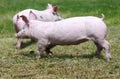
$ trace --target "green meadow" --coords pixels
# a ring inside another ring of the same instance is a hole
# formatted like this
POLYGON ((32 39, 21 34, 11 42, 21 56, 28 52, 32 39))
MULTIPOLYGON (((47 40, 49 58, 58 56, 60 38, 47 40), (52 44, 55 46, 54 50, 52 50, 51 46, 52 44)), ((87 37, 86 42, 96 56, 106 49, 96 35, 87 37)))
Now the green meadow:
POLYGON ((120 0, 0 0, 0 79, 120 79, 120 0), (58 11, 63 18, 66 18, 78 16, 94 16, 101 17, 102 12, 105 16, 105 22, 108 28, 108 34, 106 38, 110 43, 111 45, 111 51, 112 59, 109 63, 105 60, 105 56, 104 49, 102 52, 100 57, 98 58, 94 57, 94 53, 96 49, 95 45, 90 41, 79 45, 61 46, 56 46, 56 47, 52 49, 54 56, 50 57, 51 56, 46 55, 46 53, 43 54, 41 59, 37 60, 35 57, 37 50, 37 43, 34 43, 30 44, 29 41, 31 40, 24 40, 22 47, 18 51, 15 47, 17 40, 15 37, 15 31, 13 25, 12 18, 16 13, 25 9, 31 8, 39 10, 45 10, 48 3, 51 3, 53 6, 58 5, 59 7, 59 11, 58 11))

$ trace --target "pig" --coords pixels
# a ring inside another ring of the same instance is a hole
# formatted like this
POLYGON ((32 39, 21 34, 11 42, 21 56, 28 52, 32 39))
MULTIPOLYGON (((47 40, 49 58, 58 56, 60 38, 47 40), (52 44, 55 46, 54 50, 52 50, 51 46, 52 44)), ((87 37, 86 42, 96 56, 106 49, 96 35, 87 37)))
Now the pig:
POLYGON ((57 45, 76 45, 90 40, 93 41, 97 48, 95 54, 96 56, 100 56, 100 54, 103 48, 105 50, 106 58, 109 62, 111 59, 110 49, 110 45, 109 43, 105 38, 107 34, 107 27, 103 20, 104 20, 104 17, 100 18, 94 16, 90 16, 74 17, 65 19, 60 21, 54 22, 47 22, 37 21, 36 22, 35 17, 30 20, 28 20, 26 16, 23 15, 21 16, 26 25, 26 28, 23 29, 16 34, 16 37, 20 37, 21 38, 26 37, 30 37, 36 39, 38 42, 38 50, 39 52, 37 56, 35 57, 40 58, 41 58, 42 53, 45 51, 49 54, 53 53, 49 50, 52 48, 56 46, 57 45))
MULTIPOLYGON (((53 6, 50 4, 48 4, 46 10, 40 11, 33 9, 27 9, 22 11, 18 13, 14 16, 13 17, 13 22, 16 33, 17 33, 24 28, 25 23, 23 21, 20 16, 23 15, 25 15, 29 21, 29 19, 31 17, 31 18, 34 17, 36 18, 36 20, 45 21, 58 21, 62 19, 63 18, 59 15, 58 10, 58 6, 51 7, 53 6), (29 15, 30 12, 34 15, 30 16, 29 15)), ((18 38, 16 39, 18 39, 17 43, 16 48, 19 49, 21 45, 22 39, 18 38)))

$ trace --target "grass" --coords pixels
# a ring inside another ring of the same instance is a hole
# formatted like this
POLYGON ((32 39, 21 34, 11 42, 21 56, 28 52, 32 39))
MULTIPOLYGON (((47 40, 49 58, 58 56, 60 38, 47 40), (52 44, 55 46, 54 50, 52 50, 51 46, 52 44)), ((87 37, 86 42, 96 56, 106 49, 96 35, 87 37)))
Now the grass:
POLYGON ((120 44, 119 46, 120 40, 120 34, 119 36, 120 30, 120 5, 120 1, 118 0, 89 0, 91 1, 85 0, 34 0, 23 0, 25 1, 19 0, 0 0, 0 52, 0 79, 119 79, 120 77, 120 51, 120 44), (94 52, 96 48, 95 49, 95 45, 91 42, 82 43, 82 44, 75 46, 58 46, 52 49, 53 53, 54 51, 54 56, 52 57, 47 56, 44 52, 44 54, 42 59, 38 60, 35 59, 35 55, 37 50, 37 45, 36 43, 29 45, 28 40, 24 40, 24 44, 22 48, 23 49, 17 50, 15 49, 16 39, 14 35, 15 32, 12 23, 12 16, 16 13, 24 9, 29 8, 33 8, 41 10, 45 9, 47 3, 52 3, 53 5, 57 5, 61 8, 59 8, 59 12, 64 18, 76 16, 81 16, 92 15, 96 16, 101 17, 101 13, 105 13, 105 22, 108 26, 108 34, 107 38, 109 41, 111 45, 111 52, 112 58, 113 58, 111 62, 106 62, 105 59, 105 55, 103 50, 101 57, 97 58, 93 57, 94 52))
POLYGON ((40 10, 44 10, 46 7, 47 3, 52 3, 54 5, 58 5, 59 7, 59 13, 61 13, 61 14, 64 18, 76 16, 85 16, 92 15, 96 16, 101 17, 101 13, 104 13, 105 17, 105 22, 106 22, 108 26, 115 24, 116 25, 120 23, 120 19, 119 21, 120 15, 120 6, 119 8, 120 1, 118 0, 108 0, 110 1, 102 0, 90 0, 92 1, 84 0, 64 0, 66 1, 62 0, 47 0, 43 1, 37 0, 26 0, 22 1, 12 0, 8 1, 10 0, 0 0, 0 18, 1 16, 0 23, 0 28, 3 28, 1 29, 0 29, 0 33, 6 34, 9 33, 13 33, 14 31, 13 27, 11 27, 12 25, 12 19, 13 15, 14 15, 18 12, 27 8, 31 8, 40 10))

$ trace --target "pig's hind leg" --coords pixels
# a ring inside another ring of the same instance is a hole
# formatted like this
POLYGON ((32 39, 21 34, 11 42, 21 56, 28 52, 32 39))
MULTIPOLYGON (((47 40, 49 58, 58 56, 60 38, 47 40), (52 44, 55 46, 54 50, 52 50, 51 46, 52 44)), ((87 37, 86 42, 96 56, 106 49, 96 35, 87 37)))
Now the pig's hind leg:
POLYGON ((47 47, 45 50, 46 52, 49 56, 53 56, 53 53, 49 50, 51 49, 56 45, 50 45, 48 46, 47 47))
POLYGON ((100 55, 100 51, 101 53, 102 49, 105 49, 105 52, 107 61, 110 61, 111 60, 110 49, 110 45, 108 41, 104 39, 105 40, 101 40, 99 39, 95 41, 94 41, 97 48, 96 55, 100 55))
POLYGON ((99 57, 101 52, 103 48, 101 45, 96 42, 94 42, 97 48, 96 53, 95 51, 95 56, 98 57, 99 57))

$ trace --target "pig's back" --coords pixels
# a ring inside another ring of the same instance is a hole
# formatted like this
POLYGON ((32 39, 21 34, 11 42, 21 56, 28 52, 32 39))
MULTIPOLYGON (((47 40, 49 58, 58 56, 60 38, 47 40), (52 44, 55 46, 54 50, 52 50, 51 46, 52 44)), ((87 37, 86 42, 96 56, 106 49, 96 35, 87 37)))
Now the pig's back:
POLYGON ((64 43, 64 44, 67 43, 71 43, 71 42, 75 43, 82 39, 90 39, 89 36, 91 36, 96 37, 100 35, 100 36, 103 35, 103 38, 106 32, 106 27, 104 23, 100 18, 89 16, 86 17, 79 17, 71 18, 60 21, 53 23, 55 25, 52 25, 48 30, 47 28, 46 32, 48 36, 53 42, 64 43))

